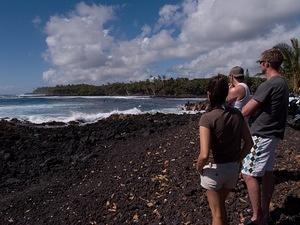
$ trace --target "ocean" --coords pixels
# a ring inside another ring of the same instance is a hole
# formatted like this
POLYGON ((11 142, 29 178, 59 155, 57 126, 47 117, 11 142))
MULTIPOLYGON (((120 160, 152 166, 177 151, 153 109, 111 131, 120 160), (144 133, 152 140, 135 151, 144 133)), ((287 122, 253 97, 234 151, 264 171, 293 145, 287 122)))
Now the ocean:
POLYGON ((0 96, 0 118, 8 120, 14 118, 35 123, 41 123, 55 121, 60 122, 81 121, 85 123, 95 122, 98 120, 106 118, 113 114, 136 114, 151 113, 153 114, 158 112, 168 114, 173 114, 194 113, 183 110, 181 106, 188 102, 197 102, 205 100, 204 98, 154 98, 146 96, 62 96, 47 96, 31 95, 9 96, 0 96))

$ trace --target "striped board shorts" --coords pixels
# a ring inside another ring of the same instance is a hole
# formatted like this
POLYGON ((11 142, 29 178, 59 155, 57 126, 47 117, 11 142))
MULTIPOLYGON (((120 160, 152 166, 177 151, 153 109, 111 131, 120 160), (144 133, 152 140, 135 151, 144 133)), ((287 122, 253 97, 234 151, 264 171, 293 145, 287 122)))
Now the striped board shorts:
POLYGON ((264 176, 265 172, 268 171, 273 171, 273 169, 275 162, 275 150, 280 139, 276 137, 266 138, 256 136, 252 136, 252 137, 254 144, 250 152, 244 159, 242 165, 242 169, 241 173, 247 175, 255 177, 260 177, 264 176))

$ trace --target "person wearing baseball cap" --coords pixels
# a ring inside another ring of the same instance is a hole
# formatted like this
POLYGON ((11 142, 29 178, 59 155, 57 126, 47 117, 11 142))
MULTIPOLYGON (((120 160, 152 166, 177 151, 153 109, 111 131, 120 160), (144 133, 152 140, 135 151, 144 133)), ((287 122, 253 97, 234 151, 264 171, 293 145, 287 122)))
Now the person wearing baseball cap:
POLYGON ((250 98, 250 90, 246 83, 244 83, 244 70, 243 68, 239 66, 235 66, 230 70, 229 75, 230 83, 230 87, 228 95, 226 99, 227 103, 228 103, 234 107, 242 111, 242 108, 246 105, 250 98))
POLYGON ((280 73, 280 67, 283 61, 283 56, 279 49, 272 48, 267 50, 262 53, 260 58, 257 62, 259 63, 262 73, 266 75, 267 80, 262 83, 257 89, 250 101, 243 107, 242 112, 244 116, 253 116, 253 122, 250 128, 251 133, 254 144, 249 154, 244 158, 241 172, 247 187, 252 208, 253 214, 249 221, 243 224, 267 224, 270 219, 269 212, 269 207, 274 187, 273 169, 275 161, 275 150, 279 142, 284 136, 288 107, 288 101, 289 93, 286 79, 280 73), (262 178, 262 185, 259 184, 259 178, 262 178))

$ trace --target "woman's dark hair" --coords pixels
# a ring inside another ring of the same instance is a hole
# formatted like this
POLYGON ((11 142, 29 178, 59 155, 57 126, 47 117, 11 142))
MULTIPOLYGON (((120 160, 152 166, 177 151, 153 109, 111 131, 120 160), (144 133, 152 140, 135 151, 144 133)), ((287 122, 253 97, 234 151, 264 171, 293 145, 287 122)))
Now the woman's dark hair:
POLYGON ((208 85, 207 90, 210 94, 210 95, 209 99, 211 108, 216 108, 214 107, 220 106, 225 103, 227 95, 228 95, 229 88, 228 84, 228 80, 226 76, 219 74, 219 75, 212 77, 209 81, 208 85))

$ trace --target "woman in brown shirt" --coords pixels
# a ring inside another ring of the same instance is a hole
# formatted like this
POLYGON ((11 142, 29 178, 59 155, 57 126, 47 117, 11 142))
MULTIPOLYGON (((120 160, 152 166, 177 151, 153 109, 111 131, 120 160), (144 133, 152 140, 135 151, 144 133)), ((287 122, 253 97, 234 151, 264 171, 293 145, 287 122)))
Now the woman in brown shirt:
POLYGON ((207 197, 212 214, 212 225, 223 225, 227 224, 225 201, 229 191, 235 187, 238 178, 240 163, 244 157, 250 150, 253 144, 250 132, 248 126, 239 110, 230 107, 225 105, 226 98, 228 94, 228 84, 226 76, 218 75, 210 80, 207 91, 208 97, 210 104, 210 108, 206 113, 202 115, 199 123, 200 141, 200 153, 198 158, 196 168, 200 172, 201 182, 201 186, 207 190, 207 197), (244 144, 242 146, 242 139, 244 144))

